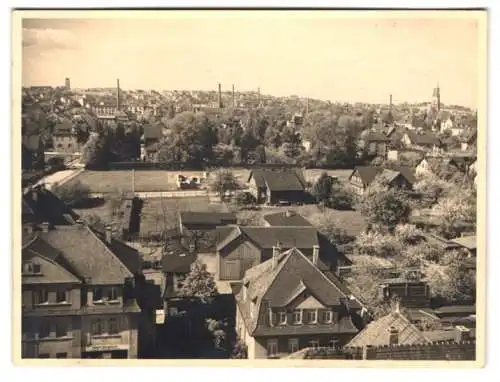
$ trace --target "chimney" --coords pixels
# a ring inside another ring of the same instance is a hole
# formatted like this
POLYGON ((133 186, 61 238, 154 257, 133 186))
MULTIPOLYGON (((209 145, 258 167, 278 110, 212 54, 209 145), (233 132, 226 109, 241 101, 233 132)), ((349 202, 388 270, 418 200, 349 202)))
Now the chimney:
POLYGON ((222 96, 221 85, 219 82, 218 87, 218 102, 219 108, 223 108, 222 100, 222 96))
POLYGON ((319 246, 314 244, 313 249, 312 261, 315 266, 318 266, 319 254, 319 246))
POLYGON ((389 329, 389 345, 397 345, 399 340, 398 338, 399 332, 396 328, 391 326, 389 329))
POLYGON ((49 222, 44 222, 40 224, 42 225, 41 226, 42 232, 48 232, 50 228, 49 222))
POLYGON ((233 83, 232 88, 232 105, 234 109, 235 107, 235 87, 233 83))
POLYGON ((460 325, 455 327, 456 333, 455 341, 458 343, 469 340, 470 338, 470 329, 469 329, 464 326, 460 325))
POLYGON ((274 270, 276 268, 281 249, 281 246, 279 242, 277 242, 277 243, 274 247, 273 245, 272 262, 272 269, 274 270))
POLYGON ((389 107, 390 105, 390 109, 392 112, 392 94, 390 94, 390 102, 389 107))
POLYGON ((105 238, 107 243, 110 244, 111 244, 112 240, 112 229, 109 225, 105 227, 105 238))
POLYGON ((117 110, 120 110, 120 83, 118 78, 117 80, 117 100, 116 98, 117 104, 116 103, 117 110))

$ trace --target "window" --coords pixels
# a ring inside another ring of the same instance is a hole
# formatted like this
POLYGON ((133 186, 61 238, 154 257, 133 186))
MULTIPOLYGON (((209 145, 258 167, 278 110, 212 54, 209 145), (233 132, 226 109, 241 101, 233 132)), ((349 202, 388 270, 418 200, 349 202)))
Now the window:
POLYGON ((60 359, 64 359, 67 358, 67 353, 56 353, 56 358, 60 359))
POLYGON ((36 274, 40 274, 41 272, 41 265, 37 263, 34 263, 32 264, 33 268, 33 273, 36 274))
POLYGON ((333 314, 332 311, 327 310, 323 310, 325 311, 322 311, 322 322, 325 323, 331 323, 332 321, 333 314))
POLYGON ((103 333, 103 329, 101 320, 99 319, 97 319, 93 321, 92 326, 92 334, 95 335, 100 335, 103 333))
POLYGON ((332 348, 337 349, 338 347, 338 340, 336 339, 331 340, 329 342, 329 346, 332 348))
POLYGON ((108 290, 107 296, 108 300, 112 301, 116 301, 118 299, 118 295, 116 287, 110 287, 108 290))
POLYGON ((308 310, 306 313, 306 319, 308 323, 316 323, 317 321, 317 311, 315 310, 308 310))
POLYGON ((103 297, 102 288, 98 287, 97 287, 93 289, 93 302, 102 301, 103 297))
POLYGON ((299 349, 299 342, 298 338, 290 338, 288 341, 288 352, 290 353, 294 353, 298 351, 299 349))
POLYGON ((40 274, 41 272, 41 268, 40 264, 36 263, 33 263, 30 261, 28 262, 23 263, 23 274, 40 274))
POLYGON ((315 349, 319 347, 319 341, 317 340, 311 340, 310 343, 309 342, 311 348, 315 349))
POLYGON ((58 303, 62 303, 67 302, 67 291, 62 289, 58 289, 56 293, 56 302, 58 303))
POLYGON ((119 333, 118 326, 118 322, 116 318, 110 318, 108 324, 108 334, 115 334, 119 333))
POLYGON ((50 322, 46 320, 44 320, 40 322, 39 335, 40 338, 46 338, 50 336, 50 322))
POLYGON ((48 290, 46 288, 42 288, 38 290, 38 303, 41 304, 45 304, 49 302, 48 294, 48 290))
POLYGON ((65 322, 57 322, 56 325, 56 337, 66 337, 67 335, 67 326, 65 322))
POLYGON ((278 343, 277 339, 269 339, 271 340, 267 340, 267 353, 268 357, 271 356, 275 356, 278 352, 278 343))
POLYGON ((292 323, 295 324, 300 324, 302 321, 302 311, 297 309, 298 310, 294 310, 292 314, 292 323))
POLYGON ((278 311, 277 315, 278 319, 278 324, 281 325, 285 325, 287 321, 287 314, 286 310, 280 310, 282 311, 278 311))

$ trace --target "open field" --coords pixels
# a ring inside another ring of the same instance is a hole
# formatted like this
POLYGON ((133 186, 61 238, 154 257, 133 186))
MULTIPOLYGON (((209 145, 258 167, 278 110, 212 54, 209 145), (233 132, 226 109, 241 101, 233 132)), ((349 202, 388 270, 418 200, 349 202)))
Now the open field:
POLYGON ((157 232, 166 229, 174 228, 178 223, 178 211, 214 212, 227 212, 227 208, 224 204, 216 203, 209 203, 208 197, 188 197, 184 198, 164 198, 146 199, 141 210, 140 233, 157 232))
MULTIPOLYGON (((70 185, 78 181, 89 187, 92 193, 111 193, 120 190, 131 193, 133 180, 132 171, 128 170, 93 171, 85 170, 69 180, 66 184, 70 185)), ((135 178, 134 187, 136 192, 145 192, 172 191, 177 190, 176 181, 177 174, 181 174, 187 177, 203 177, 204 171, 174 171, 152 170, 136 170, 134 177, 135 178)), ((309 169, 304 171, 306 180, 313 182, 325 171, 330 175, 338 177, 342 181, 346 181, 352 170, 333 170, 309 169)), ((228 170, 231 170, 239 182, 244 186, 247 182, 250 170, 238 168, 228 170)))

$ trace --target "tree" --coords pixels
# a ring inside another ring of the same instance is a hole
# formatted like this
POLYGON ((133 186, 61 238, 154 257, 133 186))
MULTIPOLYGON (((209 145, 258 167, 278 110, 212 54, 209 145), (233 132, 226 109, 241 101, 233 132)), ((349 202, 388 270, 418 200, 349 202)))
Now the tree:
POLYGON ((447 266, 435 266, 427 269, 427 279, 431 289, 432 296, 435 297, 444 299, 450 303, 464 303, 462 302, 472 303, 475 301, 476 289, 476 281, 475 272, 467 268, 462 261, 458 260, 447 266))
POLYGON ((332 187, 333 183, 333 178, 325 172, 323 172, 314 184, 311 193, 315 198, 318 203, 324 204, 330 197, 332 187))
POLYGON ((340 245, 348 243, 354 240, 354 238, 348 234, 346 230, 342 228, 341 223, 330 213, 327 211, 323 213, 318 213, 311 216, 308 219, 313 226, 332 243, 335 245, 340 245))
POLYGON ((218 295, 218 290, 213 276, 207 270, 207 266, 197 260, 191 264, 190 272, 184 280, 178 294, 182 297, 196 297, 203 303, 208 303, 212 301, 214 297, 218 295))
POLYGON ((361 213, 369 218, 370 222, 387 226, 391 231, 398 224, 407 222, 411 212, 410 204, 405 194, 400 190, 394 187, 389 187, 381 178, 376 178, 367 191, 360 199, 357 207, 361 213))
POLYGON ((103 168, 106 163, 107 150, 106 139, 104 135, 96 134, 92 134, 82 149, 82 161, 87 169, 98 169, 103 168))
POLYGON ((463 232, 471 230, 476 228, 476 211, 477 199, 474 191, 470 189, 466 189, 462 188, 453 193, 443 198, 432 208, 432 212, 436 219, 439 234, 440 234, 447 238, 453 238, 458 236, 463 232))
POLYGON ((247 348, 245 344, 240 340, 237 340, 234 346, 233 347, 231 357, 233 359, 247 359, 247 348))
POLYGON ((441 178, 431 173, 422 176, 414 186, 414 190, 418 192, 421 196, 422 202, 424 207, 431 207, 438 202, 438 200, 449 192, 451 188, 451 184, 447 182, 441 178))
POLYGON ((90 198, 90 189, 85 185, 79 181, 74 181, 76 182, 67 183, 59 186, 55 186, 52 191, 56 196, 67 204, 73 206, 86 201, 90 198))
POLYGON ((385 234, 378 232, 372 231, 367 233, 363 232, 356 239, 354 243, 354 249, 356 253, 363 255, 367 255, 380 257, 384 258, 393 257, 401 252, 402 246, 395 236, 391 234, 385 234))
POLYGON ((352 209, 354 201, 353 195, 338 181, 334 181, 331 188, 330 194, 328 200, 328 207, 333 208, 339 210, 348 210, 352 209))
POLYGON ((90 213, 92 214, 87 214, 82 217, 85 222, 91 227, 99 231, 103 232, 106 228, 107 224, 100 216, 94 213, 90 213))
POLYGON ((238 182, 233 173, 229 170, 222 169, 216 172, 213 179, 210 183, 209 186, 211 190, 216 192, 220 197, 221 201, 223 201, 227 192, 231 192, 239 189, 240 187, 238 182))
POLYGON ((243 192, 238 192, 235 196, 234 201, 236 205, 241 207, 251 205, 256 203, 255 197, 250 193, 249 192, 245 192, 241 191, 243 192))
POLYGON ((411 245, 415 245, 419 243, 424 239, 423 232, 414 225, 410 224, 400 224, 395 227, 394 233, 396 237, 402 244, 406 246, 411 245))
POLYGON ((216 320, 212 318, 205 319, 206 327, 213 337, 213 341, 215 349, 220 350, 225 350, 227 347, 227 335, 226 331, 228 326, 227 323, 219 320, 216 320))

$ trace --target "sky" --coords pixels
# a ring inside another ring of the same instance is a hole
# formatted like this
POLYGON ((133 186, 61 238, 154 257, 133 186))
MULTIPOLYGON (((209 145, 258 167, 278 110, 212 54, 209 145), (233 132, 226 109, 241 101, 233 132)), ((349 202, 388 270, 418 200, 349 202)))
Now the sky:
POLYGON ((429 101, 434 87, 439 82, 442 103, 477 108, 478 83, 483 67, 478 67, 479 49, 479 32, 477 19, 474 15, 457 18, 441 17, 402 17, 379 13, 377 18, 353 15, 338 18, 339 12, 326 11, 316 12, 197 12, 165 11, 138 17, 125 13, 89 18, 23 18, 22 85, 63 85, 65 77, 70 77, 72 88, 113 87, 119 77, 122 89, 191 90, 215 90, 220 82, 223 90, 230 90, 233 83, 237 90, 256 90, 260 87, 262 93, 277 96, 295 95, 333 101, 388 103, 390 93, 394 103, 429 101))

